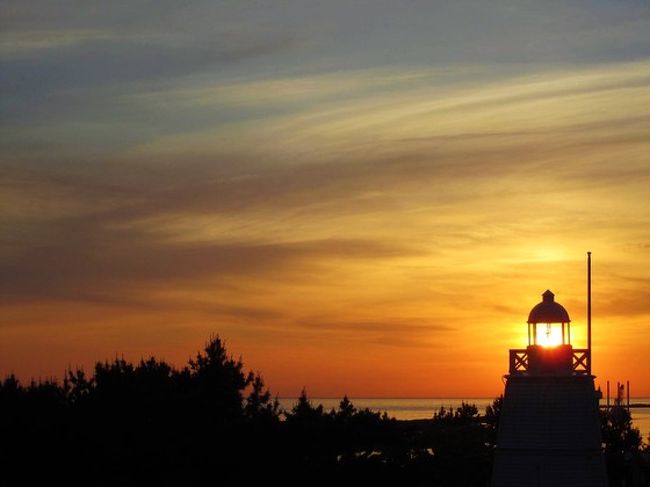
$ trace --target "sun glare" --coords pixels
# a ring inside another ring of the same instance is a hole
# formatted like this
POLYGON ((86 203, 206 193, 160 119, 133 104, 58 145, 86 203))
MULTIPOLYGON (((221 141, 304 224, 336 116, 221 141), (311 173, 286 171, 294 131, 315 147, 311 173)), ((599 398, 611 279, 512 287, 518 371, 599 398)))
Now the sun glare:
POLYGON ((562 344, 562 332, 560 328, 556 326, 555 327, 549 324, 543 325, 539 324, 537 328, 537 338, 536 342, 540 345, 546 347, 552 347, 557 346, 562 344))

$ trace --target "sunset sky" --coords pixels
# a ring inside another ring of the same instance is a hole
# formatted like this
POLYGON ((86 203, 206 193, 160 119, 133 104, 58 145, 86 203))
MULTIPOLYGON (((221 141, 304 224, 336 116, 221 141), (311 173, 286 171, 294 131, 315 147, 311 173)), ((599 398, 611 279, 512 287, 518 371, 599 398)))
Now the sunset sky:
POLYGON ((133 360, 152 355, 182 366, 211 335, 219 334, 249 369, 259 370, 274 393, 295 397, 305 385, 311 396, 394 397, 494 396, 502 392, 509 348, 525 347, 527 314, 548 287, 571 314, 574 346, 586 346, 586 251, 593 251, 594 372, 598 382, 631 380, 632 395, 650 397, 650 4, 645 0, 591 1, 315 1, 33 0, 0 2, 0 377, 14 371, 20 378, 62 376, 65 369, 120 355, 133 360))

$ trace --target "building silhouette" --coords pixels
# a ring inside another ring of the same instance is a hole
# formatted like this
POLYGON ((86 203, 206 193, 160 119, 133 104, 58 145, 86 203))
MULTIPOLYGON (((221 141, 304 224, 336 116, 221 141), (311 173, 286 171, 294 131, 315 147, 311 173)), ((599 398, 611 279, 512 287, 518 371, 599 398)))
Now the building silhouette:
POLYGON ((498 432, 491 487, 602 487, 608 485, 602 448, 598 404, 600 393, 595 390, 594 377, 591 373, 591 343, 590 310, 588 314, 589 330, 589 348, 576 350, 571 344, 571 321, 565 308, 554 300, 554 294, 548 289, 543 295, 543 300, 531 310, 528 320, 528 346, 524 349, 510 349, 509 354, 509 374, 505 375, 505 391, 498 432))

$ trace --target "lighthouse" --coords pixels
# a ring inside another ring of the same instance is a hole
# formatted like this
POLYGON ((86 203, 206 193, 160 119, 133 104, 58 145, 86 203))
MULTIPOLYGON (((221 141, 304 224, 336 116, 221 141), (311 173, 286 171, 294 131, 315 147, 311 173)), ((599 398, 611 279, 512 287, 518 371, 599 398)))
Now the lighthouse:
MULTIPOLYGON (((528 318, 528 346, 523 349, 510 349, 509 354, 509 373, 504 376, 505 390, 498 431, 491 487, 603 487, 607 485, 605 465, 601 443, 599 412, 599 395, 594 386, 594 377, 591 373, 591 343, 590 308, 588 312, 588 349, 576 349, 571 344, 571 322, 568 311, 555 300, 555 296, 549 289, 542 294, 542 301, 531 309, 528 318)), ((589 257, 589 292, 590 288, 590 261, 589 257)))

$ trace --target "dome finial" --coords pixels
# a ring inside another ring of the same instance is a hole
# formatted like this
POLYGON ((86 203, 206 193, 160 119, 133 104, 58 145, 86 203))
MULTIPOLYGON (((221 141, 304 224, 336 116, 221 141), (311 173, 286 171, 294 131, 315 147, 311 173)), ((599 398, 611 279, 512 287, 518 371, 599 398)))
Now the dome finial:
POLYGON ((542 294, 543 300, 545 302, 553 302, 555 294, 548 289, 542 294))

